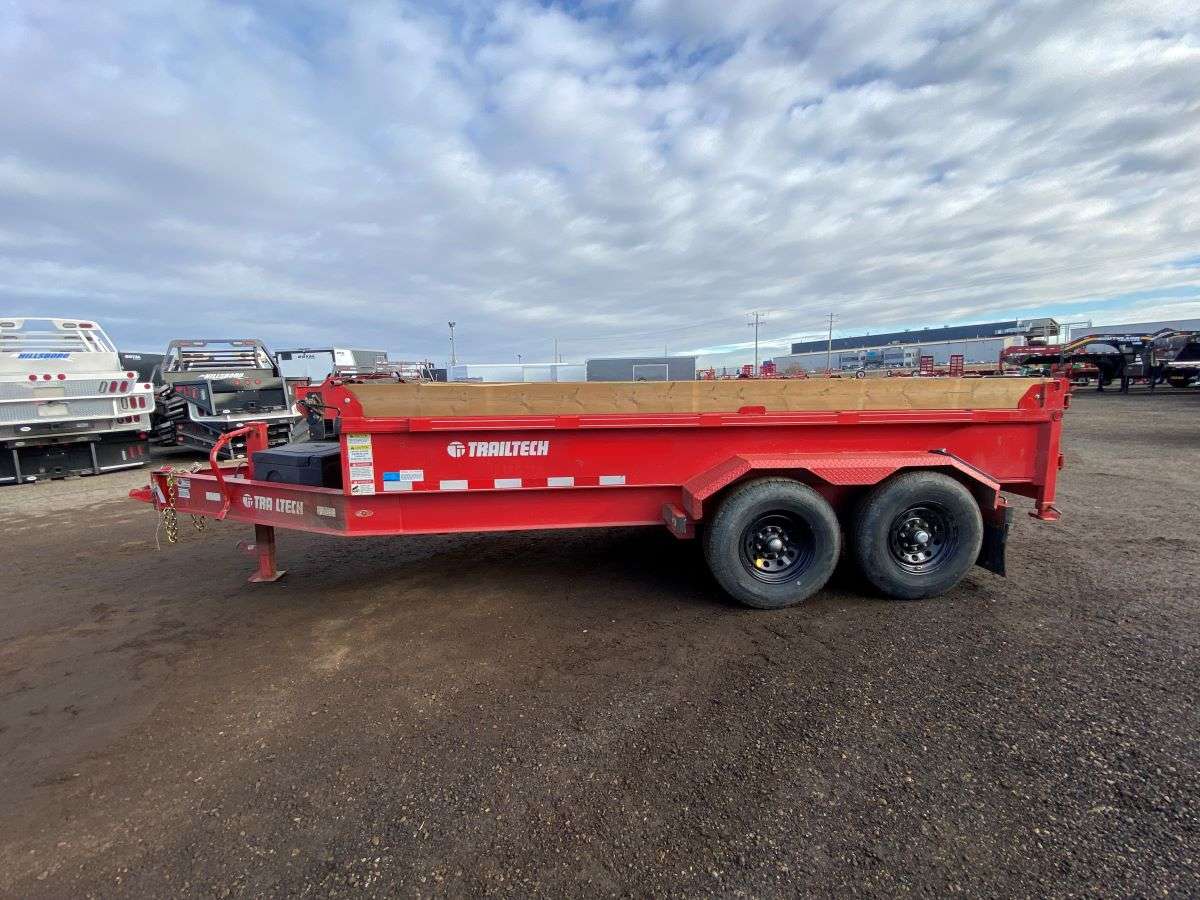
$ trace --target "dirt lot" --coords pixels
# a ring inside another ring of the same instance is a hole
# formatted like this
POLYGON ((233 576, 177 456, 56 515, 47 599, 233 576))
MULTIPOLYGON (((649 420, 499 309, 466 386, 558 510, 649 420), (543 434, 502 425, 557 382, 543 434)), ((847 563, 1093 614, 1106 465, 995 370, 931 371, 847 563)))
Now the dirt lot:
POLYGON ((693 547, 654 529, 343 541, 283 533, 284 583, 251 587, 243 583, 252 563, 232 549, 249 529, 220 523, 155 553, 155 514, 121 498, 143 475, 129 474, 0 490, 4 570, 0 629, 0 891, 11 896, 256 896, 529 894, 792 895, 796 893, 1193 896, 1200 892, 1200 749, 1197 693, 1200 629, 1200 395, 1168 391, 1153 397, 1080 394, 1069 416, 1060 524, 1017 518, 1007 581, 977 569, 949 598, 909 604, 878 600, 847 573, 802 608, 769 614, 740 609, 720 597, 693 547))

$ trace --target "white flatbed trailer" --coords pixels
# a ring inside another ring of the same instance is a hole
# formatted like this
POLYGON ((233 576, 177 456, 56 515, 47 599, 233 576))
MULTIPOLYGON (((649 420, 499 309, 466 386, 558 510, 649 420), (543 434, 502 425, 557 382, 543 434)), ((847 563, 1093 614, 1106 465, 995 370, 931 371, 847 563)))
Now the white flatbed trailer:
POLYGON ((139 379, 137 372, 123 368, 116 348, 99 324, 91 320, 42 317, 0 317, 0 485, 68 476, 94 474, 141 466, 148 458, 148 434, 155 403, 153 385, 139 379))

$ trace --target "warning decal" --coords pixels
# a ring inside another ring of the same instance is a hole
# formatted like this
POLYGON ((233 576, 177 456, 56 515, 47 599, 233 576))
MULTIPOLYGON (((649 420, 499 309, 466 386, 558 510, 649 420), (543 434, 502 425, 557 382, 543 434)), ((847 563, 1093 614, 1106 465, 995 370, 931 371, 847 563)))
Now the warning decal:
POLYGON ((346 438, 347 458, 349 469, 350 493, 354 495, 375 495, 375 475, 371 434, 348 434, 346 438))

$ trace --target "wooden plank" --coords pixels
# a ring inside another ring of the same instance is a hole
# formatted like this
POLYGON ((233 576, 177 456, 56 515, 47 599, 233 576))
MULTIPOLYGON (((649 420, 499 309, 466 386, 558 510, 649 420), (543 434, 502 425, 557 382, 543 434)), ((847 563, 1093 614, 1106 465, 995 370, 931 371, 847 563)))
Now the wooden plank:
POLYGON ((599 414, 612 413, 735 412, 743 406, 762 406, 773 412, 856 410, 970 409, 1011 409, 1037 381, 1023 378, 965 378, 819 379, 784 379, 660 382, 580 382, 500 384, 436 383, 354 384, 346 386, 359 400, 367 417, 406 417, 599 414))

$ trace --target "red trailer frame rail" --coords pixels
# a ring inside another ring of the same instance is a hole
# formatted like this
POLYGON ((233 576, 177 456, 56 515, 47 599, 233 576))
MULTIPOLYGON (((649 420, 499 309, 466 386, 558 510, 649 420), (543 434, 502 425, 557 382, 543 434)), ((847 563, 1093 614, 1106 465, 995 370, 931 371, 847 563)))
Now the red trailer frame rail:
POLYGON ((793 479, 818 495, 844 517, 869 489, 910 470, 939 473, 964 486, 978 503, 986 534, 978 562, 1003 573, 1003 541, 1011 516, 1001 492, 1032 498, 1035 518, 1054 521, 1060 515, 1054 506, 1063 413, 1069 401, 1069 386, 1062 380, 1033 380, 1014 409, 880 410, 776 413, 754 406, 727 413, 616 414, 380 418, 366 416, 348 383, 333 378, 317 389, 318 405, 337 426, 343 488, 316 487, 255 480, 253 455, 267 446, 264 423, 246 427, 247 460, 234 467, 218 467, 214 447, 209 470, 183 474, 155 469, 148 487, 131 492, 131 497, 177 512, 256 525, 257 581, 277 578, 274 532, 276 527, 348 537, 664 524, 680 538, 691 537, 738 485, 764 477, 793 479))

